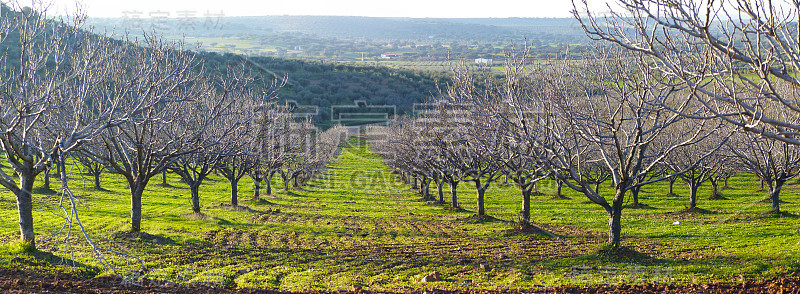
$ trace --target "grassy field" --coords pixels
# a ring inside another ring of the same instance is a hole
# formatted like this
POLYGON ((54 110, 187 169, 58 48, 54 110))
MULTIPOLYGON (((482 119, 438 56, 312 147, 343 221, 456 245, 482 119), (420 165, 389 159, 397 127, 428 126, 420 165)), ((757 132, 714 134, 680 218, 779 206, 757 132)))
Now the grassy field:
MULTIPOLYGON (((732 178, 722 200, 699 200, 699 206, 715 213, 704 214, 677 214, 688 201, 688 196, 667 196, 664 183, 643 188, 640 201, 652 207, 645 209, 626 209, 623 213, 623 244, 640 253, 621 257, 596 255, 598 246, 606 239, 606 215, 599 207, 565 188, 566 199, 551 199, 556 186, 544 181, 532 205, 532 220, 558 237, 518 233, 513 230, 520 199, 517 188, 499 183, 487 192, 487 211, 494 220, 477 220, 474 215, 474 190, 467 181, 458 186, 463 210, 450 210, 441 205, 424 201, 396 178, 367 147, 353 140, 324 174, 300 189, 263 196, 261 201, 242 201, 243 207, 234 208, 227 205, 229 188, 226 180, 215 176, 201 188, 202 215, 191 214, 188 188, 172 176, 168 188, 150 184, 143 200, 143 234, 126 233, 129 199, 125 181, 112 174, 104 174, 105 190, 93 190, 89 178, 73 180, 72 188, 80 193, 79 213, 91 237, 99 246, 142 259, 145 267, 132 258, 108 252, 104 255, 115 265, 116 272, 135 281, 142 277, 178 283, 205 283, 213 285, 297 290, 320 289, 348 289, 357 284, 369 290, 405 290, 417 288, 533 288, 564 284, 683 283, 753 279, 783 275, 800 270, 800 219, 793 217, 764 217, 761 213, 769 209, 764 192, 757 192, 759 182, 746 174, 732 178), (437 272, 442 280, 423 282, 424 276, 437 272)), ((16 243, 18 226, 13 195, 4 191, 0 196, 0 267, 28 268, 40 271, 69 271, 91 276, 109 273, 99 264, 80 232, 73 229, 68 247, 62 233, 59 240, 44 240, 63 225, 63 213, 46 209, 54 207, 58 198, 41 189, 36 196, 35 219, 40 251, 27 252, 16 243)), ((793 184, 784 189, 782 210, 798 214, 798 185, 793 184)), ((240 199, 248 199, 252 187, 245 177, 240 184, 240 199)), ((676 184, 676 194, 689 195, 685 185, 676 184)), ((701 195, 708 196, 711 191, 701 190, 701 195)), ((605 194, 612 193, 606 183, 605 194)))

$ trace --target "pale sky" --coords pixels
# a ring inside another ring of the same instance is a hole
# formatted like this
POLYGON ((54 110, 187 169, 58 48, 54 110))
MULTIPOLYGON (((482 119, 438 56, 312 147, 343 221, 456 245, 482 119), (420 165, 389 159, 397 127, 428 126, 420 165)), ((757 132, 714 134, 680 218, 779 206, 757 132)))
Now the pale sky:
MULTIPOLYGON (((323 0, 268 0, 256 1, 234 0, 195 0, 191 1, 183 0, 176 1, 154 0, 111 1, 105 0, 81 0, 89 17, 123 17, 127 12, 136 11, 145 17, 151 14, 172 17, 178 17, 194 12, 196 17, 208 13, 223 14, 227 16, 297 15, 333 15, 391 17, 477 18, 504 17, 571 17, 572 2, 567 0, 498 0, 477 2, 449 0, 444 1, 434 0, 406 0, 396 1, 350 0, 327 1, 323 0)), ((55 9, 62 13, 67 9, 72 9, 76 0, 51 0, 55 9)), ((21 0, 20 3, 26 4, 31 0, 21 0)))

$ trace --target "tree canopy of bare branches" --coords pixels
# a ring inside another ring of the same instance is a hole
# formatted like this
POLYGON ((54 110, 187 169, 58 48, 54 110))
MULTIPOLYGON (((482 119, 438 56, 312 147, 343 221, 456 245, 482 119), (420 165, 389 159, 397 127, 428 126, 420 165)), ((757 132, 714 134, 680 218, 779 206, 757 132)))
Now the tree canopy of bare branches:
MULTIPOLYGON (((583 53, 580 60, 542 61, 533 66, 528 63, 528 56, 524 50, 516 55, 508 53, 505 80, 487 89, 475 91, 470 73, 465 72, 453 79, 458 95, 449 95, 453 102, 477 105, 474 111, 491 119, 507 140, 528 145, 527 156, 533 156, 555 177, 569 187, 584 194, 589 200, 603 208, 608 214, 609 244, 617 248, 620 244, 621 224, 620 220, 626 193, 631 190, 663 179, 671 175, 661 175, 645 181, 640 179, 650 174, 662 163, 665 157, 678 148, 694 144, 706 138, 717 125, 714 121, 687 121, 667 108, 679 102, 675 97, 682 93, 671 87, 663 87, 638 66, 635 55, 626 54, 620 50, 599 48, 583 53), (608 171, 616 191, 610 202, 595 191, 593 171, 585 167, 601 163, 608 171)), ((708 154, 697 157, 698 162, 708 154)))
POLYGON ((616 0, 610 13, 601 16, 589 10, 587 1, 572 1, 575 8, 573 12, 590 38, 610 42, 648 57, 639 60, 643 69, 658 77, 657 81, 666 86, 687 89, 684 100, 695 107, 673 106, 672 110, 688 118, 703 119, 719 118, 740 129, 765 137, 800 146, 798 118, 800 113, 799 79, 800 67, 800 38, 796 26, 800 12, 800 1, 781 1, 781 5, 765 0, 697 1, 669 0, 616 0), (784 92, 781 88, 791 89, 784 92))
POLYGON ((118 126, 128 120, 131 114, 140 110, 142 105, 126 103, 122 97, 111 97, 104 95, 116 69, 115 62, 121 53, 115 41, 103 36, 92 35, 82 30, 83 16, 57 19, 48 18, 46 11, 35 11, 43 7, 24 10, 16 6, 9 10, 4 9, 0 27, 0 42, 15 42, 19 48, 19 55, 13 56, 6 54, 0 57, 0 141, 4 155, 18 178, 19 182, 12 176, 0 171, 0 184, 14 193, 17 199, 21 240, 35 246, 35 235, 33 227, 31 192, 36 175, 60 163, 60 158, 96 137, 107 128, 118 126), (14 36, 15 40, 10 40, 8 36, 14 36))

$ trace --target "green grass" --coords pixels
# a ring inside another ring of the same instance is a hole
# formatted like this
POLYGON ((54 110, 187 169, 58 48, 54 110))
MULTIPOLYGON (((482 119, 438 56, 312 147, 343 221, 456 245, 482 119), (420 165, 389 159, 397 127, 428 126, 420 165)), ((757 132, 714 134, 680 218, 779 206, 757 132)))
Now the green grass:
MULTIPOLYGON (((626 209, 623 213, 623 244, 641 254, 609 256, 597 253, 606 236, 606 215, 599 206, 588 202, 586 198, 565 188, 563 193, 572 199, 553 200, 554 182, 541 182, 538 189, 546 195, 534 197, 532 220, 559 237, 512 233, 520 200, 518 189, 497 183, 486 193, 487 212, 496 219, 480 221, 470 218, 474 213, 474 189, 469 181, 458 185, 462 210, 449 210, 442 205, 426 202, 395 178, 377 156, 353 139, 327 171, 304 187, 284 193, 276 176, 272 196, 262 196, 262 202, 246 201, 252 193, 249 180, 243 178, 239 188, 241 209, 228 207, 229 188, 226 180, 215 176, 201 188, 202 216, 191 214, 188 188, 172 175, 169 180, 170 187, 160 187, 156 178, 149 186, 143 201, 143 234, 127 234, 129 199, 125 182, 116 175, 106 173, 103 182, 107 190, 91 190, 91 179, 78 177, 71 182, 80 200, 79 214, 94 241, 102 247, 140 258, 147 264, 143 270, 134 258, 106 253, 118 274, 133 278, 152 278, 175 282, 289 290, 348 289, 356 283, 369 290, 402 290, 412 288, 532 288, 565 284, 576 285, 631 282, 688 283, 706 281, 734 281, 783 275, 800 269, 798 217, 763 217, 770 204, 761 202, 767 193, 757 191, 759 182, 749 175, 734 176, 723 193, 727 200, 705 200, 711 191, 701 189, 699 206, 717 214, 674 214, 688 203, 688 196, 667 196, 665 183, 644 187, 640 200, 651 209, 626 209), (438 271, 444 280, 424 284, 421 277, 438 271)), ((63 222, 57 211, 44 211, 55 206, 58 197, 42 194, 35 195, 35 217, 39 251, 30 250, 17 241, 18 228, 13 194, 1 192, 0 203, 0 253, 0 266, 33 269, 39 271, 68 271, 90 276, 108 274, 91 252, 79 231, 73 230, 68 248, 62 240, 46 240, 63 222)), ((798 184, 784 188, 782 210, 798 215, 798 184)), ((689 195, 685 185, 676 184, 677 195, 689 195)), ((604 183, 601 193, 610 197, 611 189, 604 183)))

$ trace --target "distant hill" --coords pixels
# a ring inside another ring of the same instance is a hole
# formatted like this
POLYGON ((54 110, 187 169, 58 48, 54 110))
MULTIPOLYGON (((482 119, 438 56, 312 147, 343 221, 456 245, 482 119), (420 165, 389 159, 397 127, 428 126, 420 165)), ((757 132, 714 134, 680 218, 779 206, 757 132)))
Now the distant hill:
POLYGON ((261 16, 257 17, 212 17, 147 19, 117 18, 89 18, 88 23, 99 28, 113 28, 135 32, 149 31, 155 28, 170 39, 184 38, 188 41, 202 43, 202 50, 218 52, 231 52, 250 55, 311 59, 338 60, 380 60, 385 53, 397 54, 399 60, 426 61, 483 58, 501 59, 504 51, 512 44, 519 44, 526 40, 533 46, 535 53, 543 56, 563 51, 564 46, 584 44, 589 42, 577 22, 570 18, 469 18, 453 19, 431 18, 388 18, 345 16, 261 16))
MULTIPOLYGON (((392 108, 392 114, 402 114, 410 112, 415 103, 421 103, 437 95, 438 89, 445 89, 450 79, 450 71, 442 71, 397 69, 374 62, 339 62, 295 59, 261 56, 244 56, 229 52, 225 53, 199 51, 207 69, 212 70, 223 67, 228 60, 247 60, 252 67, 266 75, 287 76, 289 81, 279 94, 280 102, 295 105, 301 110, 313 115, 315 122, 322 125, 337 123, 334 109, 341 105, 371 109, 392 108)), ((428 19, 384 19, 349 17, 265 17, 261 18, 240 18, 225 24, 219 31, 208 28, 207 32, 246 31, 253 32, 254 28, 274 22, 283 24, 270 28, 274 30, 288 30, 293 27, 303 31, 332 34, 338 32, 342 35, 354 36, 359 33, 374 34, 380 30, 375 27, 367 29, 350 27, 357 21, 368 21, 371 25, 379 23, 392 32, 386 35, 410 35, 419 34, 414 29, 438 27, 430 24, 446 20, 428 19), (397 23, 406 23, 405 27, 388 29, 397 23), (282 18, 294 20, 281 22, 282 18), (334 22, 343 29, 338 30, 334 22)), ((530 19, 498 19, 495 27, 478 22, 494 22, 490 20, 447 20, 449 25, 437 28, 438 35, 455 37, 462 33, 480 35, 478 28, 493 31, 507 30, 509 34, 518 27, 531 26, 530 19), (477 28, 471 32, 455 29, 455 28, 477 28), (457 22, 469 22, 464 25, 457 22)), ((13 31, 7 40, 0 45, 0 54, 7 54, 11 57, 20 55, 13 31)), ((141 35, 141 31, 129 30, 133 36, 141 35)), ((3 6, 2 13, 16 13, 3 6)), ((295 35, 284 31, 278 36, 295 35)), ((9 66, 14 66, 13 58, 9 58, 9 66)), ((166 30, 163 35, 169 36, 170 31, 166 30)), ((257 32, 267 32, 266 27, 257 32)), ((94 37, 88 31, 86 37, 94 37)), ((533 23, 544 25, 544 21, 533 23)), ((309 37, 302 34, 299 39, 309 37)), ((95 27, 94 32, 103 30, 95 27)))
POLYGON ((391 18, 348 16, 258 16, 256 17, 225 17, 218 19, 213 19, 214 25, 207 24, 208 18, 196 17, 193 26, 186 25, 188 19, 177 17, 157 20, 143 19, 135 22, 130 19, 120 18, 90 18, 88 23, 100 27, 112 27, 132 29, 147 29, 154 25, 166 34, 206 35, 225 34, 265 34, 300 33, 323 37, 354 39, 425 41, 431 40, 448 41, 474 41, 485 42, 502 41, 526 37, 533 38, 547 36, 559 36, 577 43, 587 40, 575 19, 569 18, 456 18, 452 19, 432 18, 391 18))

